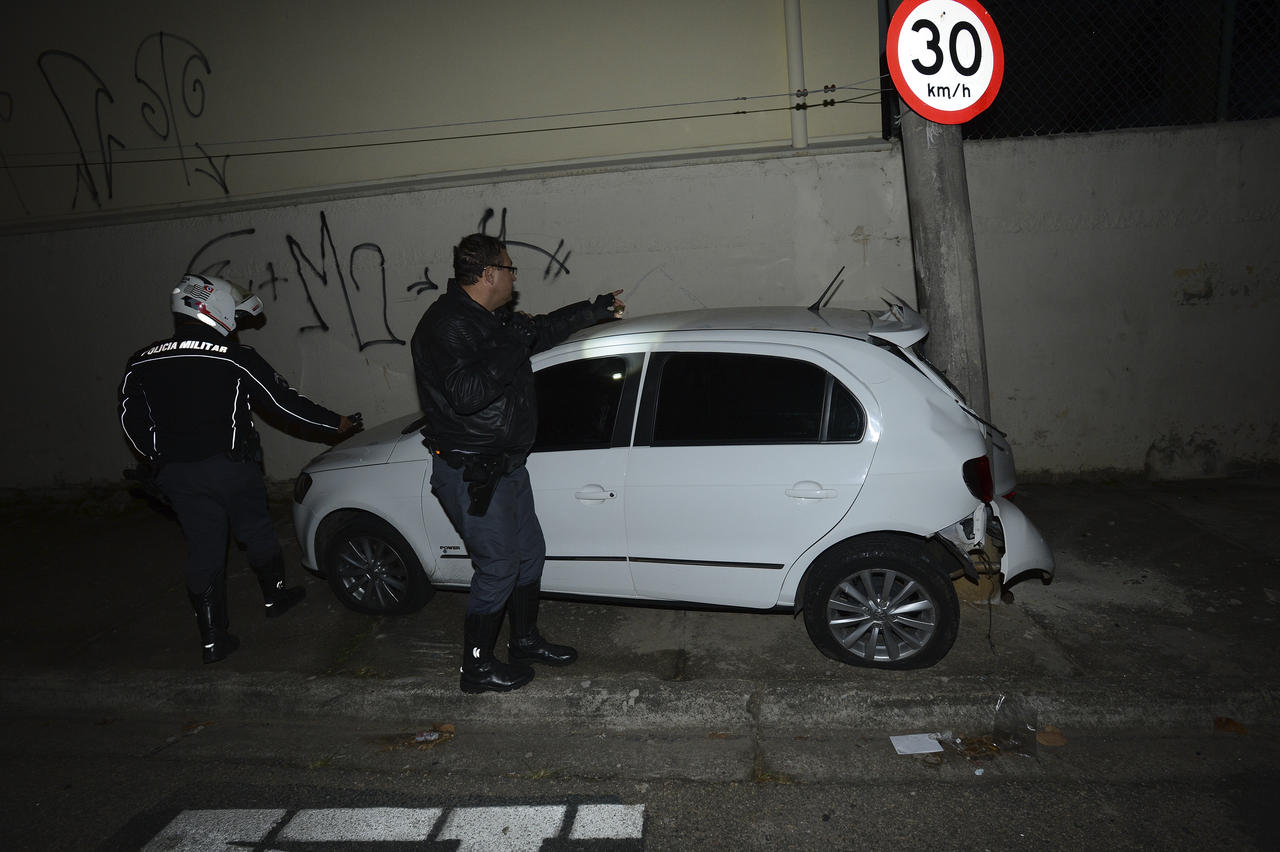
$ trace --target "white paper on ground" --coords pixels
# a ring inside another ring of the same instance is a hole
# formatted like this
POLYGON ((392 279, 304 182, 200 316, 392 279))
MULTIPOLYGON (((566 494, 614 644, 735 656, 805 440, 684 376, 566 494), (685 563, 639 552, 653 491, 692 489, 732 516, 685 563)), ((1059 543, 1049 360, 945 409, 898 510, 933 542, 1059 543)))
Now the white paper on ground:
POLYGON ((912 734, 891 736, 891 741, 898 754, 922 754, 942 751, 942 746, 938 743, 939 733, 923 733, 919 734, 912 734))

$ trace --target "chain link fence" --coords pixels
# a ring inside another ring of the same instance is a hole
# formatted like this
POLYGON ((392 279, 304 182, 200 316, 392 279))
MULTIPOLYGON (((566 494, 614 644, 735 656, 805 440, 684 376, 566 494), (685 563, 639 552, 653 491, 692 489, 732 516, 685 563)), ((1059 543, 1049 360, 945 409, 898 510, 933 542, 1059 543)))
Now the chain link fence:
POLYGON ((986 139, 1249 120, 1280 116, 1280 3, 1275 0, 981 0, 1000 32, 1005 58, 1004 80, 993 105, 962 127, 964 138, 986 139))

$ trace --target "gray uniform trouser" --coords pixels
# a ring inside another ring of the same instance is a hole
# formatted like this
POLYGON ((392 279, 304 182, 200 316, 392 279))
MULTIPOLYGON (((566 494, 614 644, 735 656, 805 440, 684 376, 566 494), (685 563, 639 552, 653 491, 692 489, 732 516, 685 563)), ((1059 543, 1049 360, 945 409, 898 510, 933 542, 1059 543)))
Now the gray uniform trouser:
POLYGON ((462 473, 437 456, 433 460, 431 487, 467 548, 473 567, 467 609, 468 615, 500 612, 516 585, 523 586, 540 581, 546 552, 545 539, 535 511, 533 495, 527 470, 524 465, 501 477, 486 513, 482 517, 467 513, 471 501, 462 473))
POLYGON ((166 463, 157 475, 157 484, 170 500, 185 535, 188 553, 186 580, 189 592, 201 594, 225 571, 229 529, 245 546, 251 567, 265 565, 282 551, 269 512, 263 474, 256 462, 233 460, 221 454, 201 461, 166 463))

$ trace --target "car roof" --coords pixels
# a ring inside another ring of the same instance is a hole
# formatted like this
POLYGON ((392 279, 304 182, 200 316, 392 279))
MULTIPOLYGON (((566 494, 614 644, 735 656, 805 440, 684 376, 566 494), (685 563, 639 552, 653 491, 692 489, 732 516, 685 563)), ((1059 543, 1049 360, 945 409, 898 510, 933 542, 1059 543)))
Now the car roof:
POLYGON ((822 333, 863 340, 875 337, 906 346, 924 337, 928 331, 928 325, 920 315, 910 308, 900 304, 880 311, 843 308, 826 308, 816 311, 797 306, 708 308, 647 315, 598 324, 571 336, 571 341, 598 340, 622 335, 687 331, 772 331, 822 333))

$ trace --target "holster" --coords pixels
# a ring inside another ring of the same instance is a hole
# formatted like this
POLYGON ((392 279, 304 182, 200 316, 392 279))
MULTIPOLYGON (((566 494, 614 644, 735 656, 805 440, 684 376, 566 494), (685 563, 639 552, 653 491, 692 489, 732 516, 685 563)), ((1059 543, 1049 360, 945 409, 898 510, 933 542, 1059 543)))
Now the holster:
POLYGON ((503 472, 502 460, 500 456, 489 456, 470 456, 462 467, 463 478, 468 486, 469 504, 468 513, 475 516, 482 516, 486 513, 503 472))
POLYGON ((485 515, 501 478, 519 468, 527 458, 526 454, 494 453, 485 453, 469 451, 435 450, 451 467, 462 470, 463 481, 467 483, 469 499, 468 514, 475 516, 485 515))

